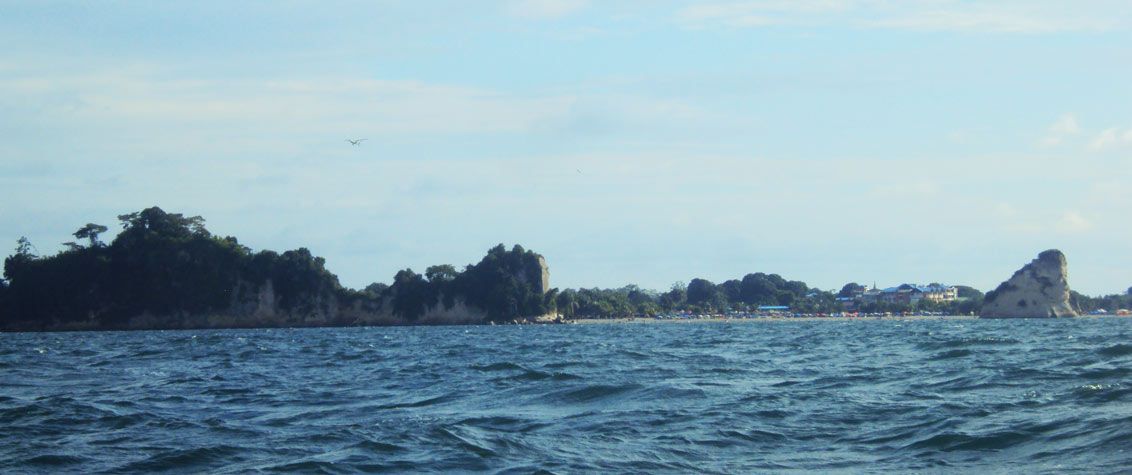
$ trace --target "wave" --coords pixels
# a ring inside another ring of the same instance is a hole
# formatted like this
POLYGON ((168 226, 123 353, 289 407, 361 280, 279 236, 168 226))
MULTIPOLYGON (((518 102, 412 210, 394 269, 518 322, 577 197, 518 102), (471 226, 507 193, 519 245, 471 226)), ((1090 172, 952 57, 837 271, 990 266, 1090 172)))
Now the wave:
POLYGON ((152 472, 173 470, 184 471, 188 469, 201 469, 224 466, 238 460, 238 455, 245 451, 240 447, 228 445, 211 445, 213 446, 163 450, 156 454, 141 460, 128 463, 114 470, 124 472, 152 472))
POLYGON ((0 473, 53 472, 380 472, 597 473, 654 472, 740 473, 802 471, 825 472, 1049 472, 1060 466, 1085 472, 1119 472, 1132 465, 1132 453, 1122 451, 1132 436, 1132 367, 1131 320, 1066 319, 1033 325, 1020 321, 908 322, 673 325, 518 327, 455 327, 144 333, 4 334, 0 341, 0 361, 5 363, 0 406, 0 473))
POLYGON ((1103 379, 1120 378, 1126 377, 1132 374, 1132 368, 1122 367, 1117 367, 1113 368, 1098 368, 1081 371, 1078 375, 1079 378, 1091 380, 1103 379))
POLYGON ((616 352, 622 356, 626 356, 632 359, 637 360, 642 360, 649 359, 652 357, 650 355, 637 351, 625 349, 620 349, 616 352))
POLYGON ((960 358, 973 355, 975 353, 971 350, 967 349, 954 349, 935 354, 930 358, 933 360, 940 360, 956 358, 960 358))
POLYGON ((550 362, 542 366, 545 368, 556 369, 560 369, 569 367, 584 366, 591 366, 594 364, 591 362, 579 361, 556 361, 550 362))
POLYGON ((596 384, 574 389, 566 390, 550 394, 546 397, 549 400, 567 403, 591 403, 601 401, 639 390, 644 386, 637 384, 622 384, 618 385, 600 384, 596 384))
POLYGON ((93 461, 91 458, 72 455, 52 454, 43 454, 24 459, 20 463, 36 467, 47 467, 58 468, 69 465, 84 465, 93 461))
POLYGON ((461 435, 451 430, 441 427, 437 427, 431 433, 435 439, 447 443, 452 443, 463 450, 484 458, 491 457, 498 457, 499 453, 481 441, 474 440, 470 437, 466 435, 461 435))
POLYGON ((394 444, 382 442, 366 439, 348 446, 352 449, 358 449, 373 454, 386 455, 404 452, 408 450, 404 447, 394 444))
POLYGON ((1099 355, 1112 358, 1113 357, 1132 355, 1132 344, 1121 343, 1101 348, 1096 351, 1099 355))
POLYGON ((485 365, 472 365, 468 368, 475 370, 488 372, 516 370, 522 370, 526 369, 517 364, 508 362, 498 362, 485 365))
POLYGON ((781 433, 771 431, 757 430, 753 429, 748 431, 730 430, 721 430, 716 433, 720 436, 727 440, 739 440, 749 442, 761 443, 774 442, 778 443, 786 441, 790 438, 781 433))
POLYGON ((997 450, 1006 448, 1036 439, 1029 433, 1014 431, 1003 431, 986 435, 972 435, 964 433, 949 432, 935 435, 930 437, 910 444, 903 448, 908 449, 933 450, 946 452, 953 451, 978 451, 997 450))
POLYGON ((316 460, 303 460, 267 466, 264 471, 273 472, 298 473, 317 474, 337 474, 347 473, 351 472, 341 465, 335 462, 316 460))
POLYGON ((979 336, 963 337, 917 343, 917 347, 928 350, 937 350, 955 348, 962 348, 982 346, 1008 346, 1020 344, 1022 342, 1014 338, 1004 337, 979 336))
POLYGON ((455 395, 451 394, 446 394, 438 396, 414 401, 408 402, 390 404, 378 406, 377 409, 394 409, 417 408, 421 408, 441 404, 455 400, 455 395))
POLYGON ((1102 403, 1126 401, 1132 396, 1132 388, 1118 383, 1110 384, 1089 384, 1076 387, 1070 393, 1070 400, 1077 402, 1102 403))
POLYGON ((544 380, 559 381, 582 380, 582 377, 568 373, 560 372, 555 372, 551 373, 535 370, 523 369, 521 373, 509 376, 494 379, 493 381, 540 381, 544 380))

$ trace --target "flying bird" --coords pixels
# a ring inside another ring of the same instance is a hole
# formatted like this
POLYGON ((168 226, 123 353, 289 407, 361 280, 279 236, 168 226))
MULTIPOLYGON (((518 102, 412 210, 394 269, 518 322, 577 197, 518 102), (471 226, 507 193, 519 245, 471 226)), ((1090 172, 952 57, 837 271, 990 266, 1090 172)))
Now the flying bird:
POLYGON ((347 139, 345 140, 351 144, 351 145, 356 146, 360 145, 360 143, 366 140, 368 140, 364 138, 360 139, 347 139))

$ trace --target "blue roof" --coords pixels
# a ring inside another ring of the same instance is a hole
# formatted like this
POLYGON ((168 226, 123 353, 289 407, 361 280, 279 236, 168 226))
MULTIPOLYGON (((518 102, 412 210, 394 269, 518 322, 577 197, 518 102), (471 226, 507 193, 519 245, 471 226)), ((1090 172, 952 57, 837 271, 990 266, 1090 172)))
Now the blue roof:
POLYGON ((759 306, 758 309, 761 310, 789 310, 789 306, 775 306, 765 305, 763 306, 759 306))

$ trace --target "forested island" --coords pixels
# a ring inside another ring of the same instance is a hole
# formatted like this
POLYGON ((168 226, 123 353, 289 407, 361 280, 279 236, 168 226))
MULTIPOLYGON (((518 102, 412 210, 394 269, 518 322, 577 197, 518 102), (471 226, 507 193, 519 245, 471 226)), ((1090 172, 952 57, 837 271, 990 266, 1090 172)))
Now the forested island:
MULTIPOLYGON (((89 222, 72 234, 77 239, 53 256, 37 256, 27 238, 19 239, 15 253, 4 260, 4 280, 0 281, 0 331, 108 329, 145 329, 496 323, 583 318, 643 317, 677 313, 716 314, 753 311, 766 306, 787 306, 798 313, 827 314, 842 311, 844 298, 864 288, 852 282, 836 292, 812 288, 802 281, 787 280, 777 274, 753 273, 717 284, 697 277, 660 293, 630 285, 615 289, 551 289, 545 258, 516 244, 509 251, 501 244, 489 250, 481 260, 460 270, 449 264, 433 265, 421 275, 408 268, 397 273, 390 284, 374 283, 362 289, 346 289, 324 265, 325 261, 304 248, 279 253, 268 250, 254 251, 233 237, 212 235, 199 216, 186 217, 154 207, 119 216, 122 231, 107 244, 99 238, 110 228, 89 222)), ((856 309, 861 312, 938 312, 944 314, 970 314, 978 312, 984 293, 970 287, 958 286, 960 298, 947 302, 920 301, 910 305, 873 302, 856 309)), ((1082 310, 1132 307, 1132 295, 1092 298, 1073 293, 1074 304, 1082 310)))

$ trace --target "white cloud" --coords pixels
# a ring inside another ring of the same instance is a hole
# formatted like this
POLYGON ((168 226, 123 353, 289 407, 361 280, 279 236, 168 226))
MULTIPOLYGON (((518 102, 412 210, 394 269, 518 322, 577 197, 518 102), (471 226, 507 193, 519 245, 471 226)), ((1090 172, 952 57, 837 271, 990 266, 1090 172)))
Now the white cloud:
POLYGON ((1040 142, 1041 145, 1050 147, 1060 145, 1066 138, 1080 133, 1081 129, 1074 114, 1070 113, 1062 116, 1048 128, 1046 136, 1040 142))
POLYGON ((851 0, 798 0, 796 1, 746 1, 698 4, 689 6, 679 11, 676 16, 683 25, 695 28, 718 24, 734 27, 756 27, 799 22, 797 15, 813 15, 844 11, 859 2, 851 0))
POLYGON ((867 26, 922 31, 965 31, 999 33, 1050 33, 1066 31, 1103 31, 1113 26, 1110 22, 1097 19, 1077 19, 1054 16, 1022 9, 988 5, 979 6, 971 5, 956 5, 951 9, 917 11, 909 12, 871 22, 867 26))
POLYGON ((870 190, 870 195, 877 198, 892 199, 899 199, 913 197, 921 197, 937 195, 941 189, 938 184, 930 181, 922 180, 915 180, 917 181, 901 182, 881 185, 874 187, 870 190))
POLYGON ((1092 136, 1084 145, 1087 150, 1094 152, 1102 152, 1122 147, 1128 145, 1132 145, 1132 128, 1110 127, 1094 133, 1081 127, 1075 115, 1071 113, 1066 113, 1048 127, 1044 136, 1038 140, 1038 145, 1045 147, 1054 147, 1062 145, 1074 137, 1087 134, 1092 136))
POLYGON ((1099 151, 1114 145, 1118 140, 1118 128, 1110 128, 1103 131, 1099 134, 1090 142, 1089 146, 1090 150, 1099 151))
POLYGON ((491 90, 412 81, 391 81, 348 78, 191 80, 167 79, 144 73, 118 72, 0 80, 0 95, 41 105, 35 108, 57 119, 92 124, 134 124, 148 127, 192 124, 202 129, 245 127, 250 130, 263 127, 314 130, 369 128, 387 133, 471 133, 522 132, 537 124, 568 113, 575 99, 569 96, 523 96, 506 94, 491 90), (73 98, 52 108, 56 96, 73 98))
POLYGON ((1071 210, 1064 212, 1056 226, 1059 231, 1066 233, 1077 233, 1089 231, 1094 227, 1092 221, 1084 216, 1079 212, 1071 210))
POLYGON ((1095 152, 1099 152, 1125 145, 1132 144, 1132 128, 1122 131, 1117 127, 1111 127, 1102 131, 1091 140, 1088 146, 1089 149, 1095 152))
POLYGON ((694 27, 701 27, 717 23, 733 27, 753 27, 795 23, 801 19, 796 16, 807 16, 829 14, 851 8, 857 2, 849 0, 800 0, 796 1, 743 1, 716 3, 699 3, 679 11, 677 15, 682 24, 694 27))
POLYGON ((1018 214, 1016 207, 1009 203, 1005 202, 1000 202, 995 204, 992 208, 996 214, 1002 217, 1012 217, 1018 214))
POLYGON ((1062 117, 1050 127, 1050 132, 1053 133, 1063 135, 1069 135, 1078 133, 1080 130, 1076 117, 1072 114, 1067 114, 1062 117))
POLYGON ((552 19, 564 17, 575 13, 587 7, 589 3, 588 0, 515 0, 508 6, 508 13, 517 17, 535 19, 552 19))
POLYGON ((945 31, 1036 34, 1072 31, 1102 31, 1121 27, 1121 21, 1127 19, 1120 4, 1100 1, 1089 13, 1075 5, 1050 3, 1011 1, 977 4, 955 0, 909 0, 898 2, 879 0, 820 0, 780 1, 753 0, 697 4, 686 7, 677 12, 677 19, 687 27, 702 28, 717 25, 732 27, 754 27, 770 25, 793 25, 814 26, 833 25, 871 29, 894 29, 931 32, 945 31))

